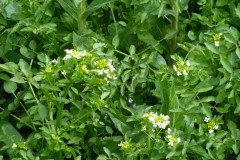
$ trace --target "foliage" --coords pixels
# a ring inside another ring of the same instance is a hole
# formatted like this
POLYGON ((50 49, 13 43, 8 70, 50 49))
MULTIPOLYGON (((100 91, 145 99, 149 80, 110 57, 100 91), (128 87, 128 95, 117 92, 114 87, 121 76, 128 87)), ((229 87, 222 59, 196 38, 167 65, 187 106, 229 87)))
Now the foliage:
POLYGON ((235 0, 137 0, 22 0, 1 0, 0 5, 0 75, 1 88, 0 102, 0 159, 150 159, 154 160, 161 159, 240 159, 239 147, 240 143, 240 129, 238 125, 240 118, 240 90, 239 85, 240 49, 239 34, 240 3, 235 0))

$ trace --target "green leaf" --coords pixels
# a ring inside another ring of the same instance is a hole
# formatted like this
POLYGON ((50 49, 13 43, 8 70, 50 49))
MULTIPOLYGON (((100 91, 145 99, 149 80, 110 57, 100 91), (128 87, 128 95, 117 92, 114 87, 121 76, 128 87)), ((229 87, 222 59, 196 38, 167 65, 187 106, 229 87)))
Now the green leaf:
POLYGON ((216 5, 216 6, 221 7, 227 5, 228 5, 229 1, 228 3, 228 0, 217 0, 216 5))
POLYGON ((12 78, 8 80, 18 83, 25 83, 28 81, 25 81, 24 77, 17 75, 16 75, 12 78))
POLYGON ((110 117, 112 121, 115 125, 118 130, 124 135, 127 133, 125 132, 127 132, 132 128, 127 124, 126 120, 127 118, 123 115, 114 113, 113 109, 111 109, 109 108, 108 112, 107 112, 110 117))
POLYGON ((34 57, 31 56, 31 53, 29 53, 28 49, 24 46, 23 45, 20 49, 20 53, 25 57, 30 59, 34 57))
POLYGON ((9 122, 3 121, 1 119, 0 124, 0 134, 2 138, 1 141, 2 141, 7 145, 10 147, 14 144, 12 143, 16 143, 20 141, 23 141, 24 139, 21 135, 9 122))
POLYGON ((41 103, 39 103, 38 106, 38 112, 41 118, 43 119, 48 117, 48 110, 46 106, 41 103))
POLYGON ((225 40, 231 43, 236 44, 237 44, 237 40, 230 34, 225 34, 224 36, 225 40))
POLYGON ((213 89, 213 87, 214 86, 210 85, 208 80, 205 81, 201 82, 194 88, 194 90, 195 92, 200 93, 209 91, 213 89))
POLYGON ((224 58, 226 57, 221 56, 220 62, 223 66, 224 70, 225 69, 230 73, 234 72, 233 71, 232 66, 228 60, 229 59, 224 58))
POLYGON ((209 50, 214 53, 219 54, 219 50, 216 46, 211 43, 207 42, 204 43, 209 50))
POLYGON ((116 1, 117 0, 93 0, 88 6, 85 11, 82 17, 85 19, 93 12, 109 3, 116 1))
POLYGON ((18 64, 20 68, 20 69, 24 74, 27 78, 28 77, 32 75, 31 73, 30 66, 27 64, 29 63, 27 63, 22 59, 21 58, 18 64))
POLYGON ((139 40, 143 41, 144 42, 149 45, 153 45, 154 46, 158 43, 153 36, 153 35, 148 32, 144 31, 146 32, 138 32, 138 36, 139 40))
POLYGON ((9 81, 4 81, 4 82, 3 86, 5 91, 8 93, 14 93, 15 92, 17 88, 17 84, 15 82, 9 81))
POLYGON ((129 51, 130 55, 134 55, 136 52, 136 47, 133 45, 131 45, 129 49, 129 51))
POLYGON ((73 19, 77 21, 78 20, 77 9, 73 3, 74 2, 72 2, 69 0, 57 0, 58 2, 63 8, 73 19))
POLYGON ((172 39, 175 35, 176 37, 177 31, 175 30, 170 30, 164 37, 164 39, 169 40, 167 39, 172 39))
POLYGON ((238 48, 236 48, 236 54, 240 60, 240 49, 238 48))
POLYGON ((119 36, 116 34, 113 38, 112 43, 115 49, 119 46, 119 36))
POLYGON ((158 69, 162 68, 161 67, 161 65, 166 65, 166 62, 162 55, 161 55, 157 52, 152 52, 149 57, 147 63, 151 64, 153 66, 158 69))
POLYGON ((189 31, 188 34, 189 39, 191 40, 195 40, 196 38, 196 36, 195 36, 193 31, 189 31))
POLYGON ((18 65, 13 62, 8 62, 4 64, 0 64, 0 69, 1 69, 7 72, 12 73, 14 74, 18 72, 18 65))

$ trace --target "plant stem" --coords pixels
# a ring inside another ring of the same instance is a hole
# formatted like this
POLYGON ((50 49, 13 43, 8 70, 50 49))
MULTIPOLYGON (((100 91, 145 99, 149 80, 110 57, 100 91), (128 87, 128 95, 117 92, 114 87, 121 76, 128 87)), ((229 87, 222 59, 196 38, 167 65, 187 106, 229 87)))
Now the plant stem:
POLYGON ((78 28, 79 34, 82 34, 84 30, 85 20, 82 16, 85 11, 86 7, 85 2, 86 4, 85 0, 82 0, 78 5, 78 28))

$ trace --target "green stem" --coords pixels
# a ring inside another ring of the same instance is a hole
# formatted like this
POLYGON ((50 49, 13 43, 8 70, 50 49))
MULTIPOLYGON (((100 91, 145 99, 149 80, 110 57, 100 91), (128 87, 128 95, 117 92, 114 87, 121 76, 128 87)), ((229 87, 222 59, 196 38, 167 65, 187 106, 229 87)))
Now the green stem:
POLYGON ((35 131, 36 131, 36 128, 33 121, 31 116, 26 108, 20 100, 15 93, 13 93, 14 97, 18 99, 19 100, 21 105, 28 116, 29 117, 35 131))
POLYGON ((85 2, 86 4, 85 0, 82 0, 78 5, 78 28, 79 34, 83 33, 84 29, 85 19, 84 20, 82 16, 85 11, 86 7, 85 2))

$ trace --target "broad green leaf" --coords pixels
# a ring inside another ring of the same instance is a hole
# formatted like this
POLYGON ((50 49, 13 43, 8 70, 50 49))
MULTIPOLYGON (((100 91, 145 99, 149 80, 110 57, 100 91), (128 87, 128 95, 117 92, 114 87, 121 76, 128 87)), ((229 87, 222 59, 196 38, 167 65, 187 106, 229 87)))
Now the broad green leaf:
POLYGON ((9 122, 3 121, 1 119, 0 124, 0 135, 1 135, 3 139, 0 140, 4 142, 4 143, 10 147, 14 144, 12 143, 16 143, 20 141, 24 141, 24 139, 21 135, 9 122))
POLYGON ((229 107, 231 106, 226 106, 222 107, 218 107, 214 108, 218 111, 216 112, 223 113, 228 113, 229 111, 229 107))
POLYGON ((115 49, 119 46, 119 37, 117 33, 113 38, 112 43, 115 49))
POLYGON ((237 44, 237 40, 230 34, 225 34, 224 36, 225 40, 231 43, 236 44, 237 44))
POLYGON ((18 108, 16 107, 18 107, 20 103, 19 99, 14 99, 14 101, 8 105, 8 111, 12 111, 16 109, 18 108))
POLYGON ((209 50, 214 53, 219 54, 219 49, 212 43, 206 42, 204 43, 209 50))
POLYGON ((123 115, 114 113, 113 109, 111 109, 109 108, 108 112, 107 112, 110 117, 112 121, 115 125, 118 130, 124 135, 127 133, 125 132, 128 132, 131 128, 126 121, 126 117, 123 115))
POLYGON ((21 46, 20 51, 21 54, 25 57, 31 59, 35 56, 34 55, 31 51, 30 53, 29 51, 25 46, 21 46))
POLYGON ((149 57, 147 63, 151 64, 153 66, 158 69, 162 68, 161 67, 161 65, 166 65, 166 61, 165 61, 164 57, 157 52, 152 52, 149 57))
POLYGON ((38 106, 38 112, 41 118, 43 119, 48 117, 48 110, 46 106, 41 103, 39 103, 38 106))
POLYGON ((106 97, 110 95, 110 92, 103 92, 101 95, 101 99, 105 99, 106 97))
POLYGON ((164 39, 169 40, 167 39, 172 39, 175 35, 176 37, 177 31, 175 30, 170 30, 164 37, 164 39))
POLYGON ((1 69, 9 73, 14 73, 18 72, 18 65, 13 62, 8 62, 4 64, 0 64, 0 69, 1 69))
POLYGON ((24 74, 27 78, 28 77, 32 75, 31 73, 30 66, 27 64, 29 63, 27 63, 22 59, 21 58, 18 64, 20 68, 20 69, 24 74))
POLYGON ((228 5, 229 1, 228 3, 228 0, 217 0, 216 5, 216 6, 221 7, 227 5, 228 5))
POLYGON ((153 35, 146 31, 144 32, 139 32, 138 35, 139 40, 140 40, 144 42, 149 45, 153 45, 154 46, 158 43, 153 36, 153 35))
POLYGON ((210 83, 209 85, 209 81, 207 80, 205 81, 203 81, 198 84, 194 89, 194 91, 200 93, 209 91, 213 89, 213 87, 210 83))
POLYGON ((4 73, 0 73, 0 79, 5 80, 9 80, 10 79, 8 75, 4 73))
POLYGON ((235 40, 236 41, 240 40, 239 39, 239 32, 236 28, 232 27, 231 26, 229 32, 235 40))
POLYGON ((224 70, 225 69, 230 73, 234 72, 233 71, 232 66, 228 60, 229 59, 225 59, 227 58, 221 56, 221 57, 220 61, 223 66, 224 70))
POLYGON ((57 100, 55 101, 61 102, 65 104, 69 103, 71 101, 69 99, 62 97, 58 97, 54 99, 57 100))
POLYGON ((12 78, 8 80, 18 83, 25 83, 28 82, 24 79, 25 78, 19 75, 16 75, 12 78))
POLYGON ((196 38, 196 36, 195 36, 193 31, 189 31, 188 34, 189 39, 191 40, 195 40, 196 38))
POLYGON ((15 82, 9 81, 4 81, 3 86, 4 90, 8 93, 14 93, 15 92, 17 88, 17 84, 15 82))
POLYGON ((58 2, 63 8, 73 19, 77 21, 78 20, 77 9, 73 3, 74 2, 72 2, 69 0, 57 0, 58 2))
POLYGON ((227 124, 227 126, 231 133, 231 137, 235 139, 235 140, 239 138, 237 134, 238 133, 237 130, 237 125, 233 122, 229 120, 227 124))

